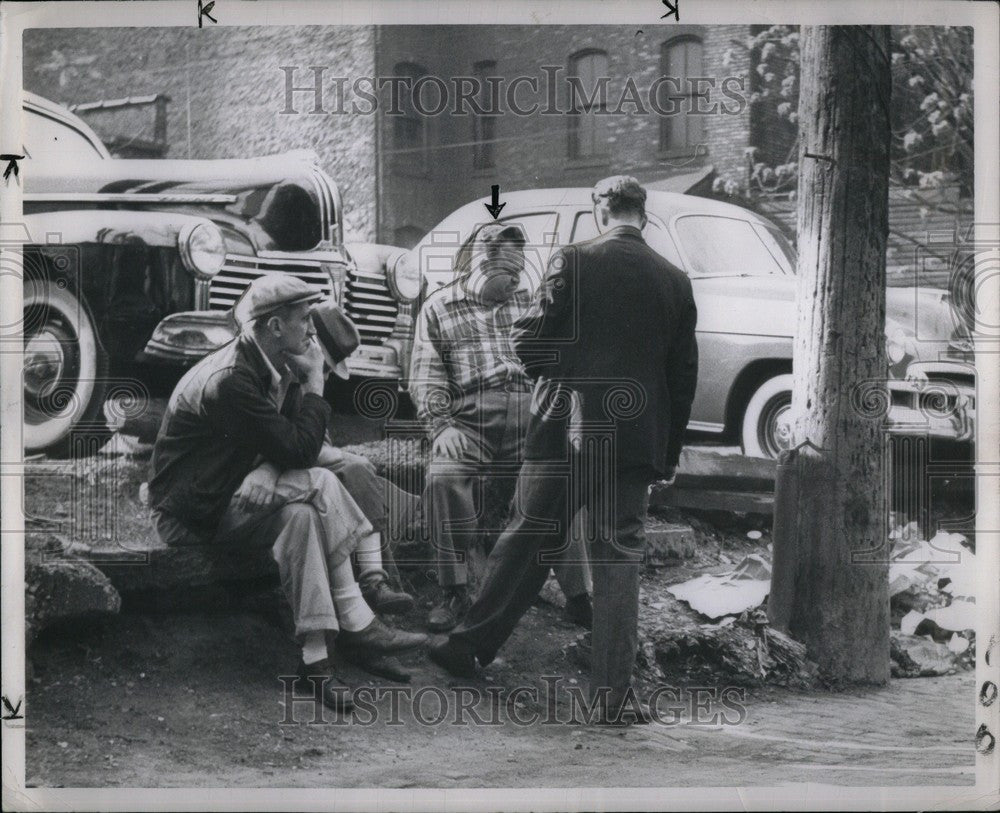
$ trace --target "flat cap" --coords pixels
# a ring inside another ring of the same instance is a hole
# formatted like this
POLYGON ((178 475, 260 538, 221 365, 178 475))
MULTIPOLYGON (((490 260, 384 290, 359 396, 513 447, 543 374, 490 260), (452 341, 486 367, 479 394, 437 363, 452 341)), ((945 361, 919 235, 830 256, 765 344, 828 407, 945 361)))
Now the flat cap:
POLYGON ((620 205, 644 207, 647 196, 646 190, 635 177, 624 175, 618 175, 602 179, 595 184, 592 194, 592 198, 595 202, 600 198, 608 198, 613 209, 620 205))
POLYGON ((234 307, 234 312, 238 321, 243 325, 268 314, 284 306, 302 303, 311 303, 322 299, 322 293, 311 287, 307 283, 290 273, 268 273, 252 281, 234 307))

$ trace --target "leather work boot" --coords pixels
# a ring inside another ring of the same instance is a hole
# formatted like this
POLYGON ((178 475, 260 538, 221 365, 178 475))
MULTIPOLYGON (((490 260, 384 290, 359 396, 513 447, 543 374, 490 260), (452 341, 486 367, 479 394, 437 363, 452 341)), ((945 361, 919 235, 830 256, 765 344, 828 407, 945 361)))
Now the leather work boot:
POLYGON ((416 648, 425 644, 428 639, 424 633, 413 633, 400 630, 387 626, 376 617, 364 630, 353 632, 345 630, 340 630, 337 640, 339 645, 355 649, 365 649, 373 652, 388 653, 400 652, 416 648))
POLYGON ((472 604, 472 600, 465 585, 449 587, 443 601, 429 611, 427 625, 429 630, 433 632, 446 632, 454 628, 465 615, 472 604))
POLYGON ((354 706, 351 696, 351 687, 341 678, 333 672, 333 665, 330 660, 326 659, 307 665, 300 659, 297 670, 299 688, 312 694, 316 699, 335 711, 346 712, 352 710, 354 706))
POLYGON ((362 595, 369 606, 375 613, 400 614, 412 610, 415 605, 414 598, 405 592, 393 590, 385 577, 380 576, 363 582, 361 586, 362 595))
POLYGON ((439 643, 432 645, 428 650, 428 655, 431 661, 445 670, 452 675, 458 677, 471 678, 476 676, 476 657, 461 650, 454 645, 449 638, 439 643))
POLYGON ((567 621, 588 630, 593 630, 593 612, 592 603, 589 595, 586 592, 568 599, 564 609, 564 616, 567 621))

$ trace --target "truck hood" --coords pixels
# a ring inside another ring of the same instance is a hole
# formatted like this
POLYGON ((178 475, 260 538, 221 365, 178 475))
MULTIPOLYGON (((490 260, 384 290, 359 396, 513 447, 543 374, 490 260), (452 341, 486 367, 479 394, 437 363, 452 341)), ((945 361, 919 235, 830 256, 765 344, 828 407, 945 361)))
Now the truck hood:
POLYGON ((262 158, 213 160, 131 159, 112 159, 70 163, 48 162, 25 173, 26 202, 52 208, 116 208, 140 206, 199 215, 214 220, 226 231, 241 233, 257 250, 304 251, 334 240, 333 230, 339 219, 339 197, 331 180, 316 166, 317 156, 312 151, 297 151, 262 158))

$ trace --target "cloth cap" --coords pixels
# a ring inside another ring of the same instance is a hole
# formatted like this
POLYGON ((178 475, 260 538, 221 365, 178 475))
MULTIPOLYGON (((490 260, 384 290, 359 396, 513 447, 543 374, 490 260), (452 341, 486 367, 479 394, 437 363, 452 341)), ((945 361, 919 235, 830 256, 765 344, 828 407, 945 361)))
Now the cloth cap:
POLYGON ((339 306, 333 300, 328 298, 313 306, 311 313, 312 319, 316 332, 316 336, 328 364, 336 375, 343 379, 348 379, 350 374, 345 362, 346 358, 353 354, 360 344, 360 336, 355 325, 339 306))
POLYGON ((243 325, 268 314, 284 306, 317 301, 322 298, 322 294, 294 275, 283 273, 268 273, 252 281, 233 308, 238 322, 243 325))
POLYGON ((527 240, 521 227, 512 223, 490 223, 483 227, 478 234, 478 241, 489 250, 504 244, 512 244, 524 246, 527 240))

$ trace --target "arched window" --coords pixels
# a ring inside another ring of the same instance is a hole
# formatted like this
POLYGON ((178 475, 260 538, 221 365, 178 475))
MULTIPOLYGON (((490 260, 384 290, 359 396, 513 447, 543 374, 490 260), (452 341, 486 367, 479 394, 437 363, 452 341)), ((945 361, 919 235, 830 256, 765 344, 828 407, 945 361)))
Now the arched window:
POLYGON ((387 110, 399 109, 402 113, 389 115, 393 122, 393 144, 394 158, 393 165, 398 169, 421 173, 426 170, 427 156, 427 136, 425 119, 415 108, 413 104, 414 93, 413 86, 418 79, 428 74, 427 68, 410 62, 399 62, 394 67, 394 77, 409 77, 412 81, 407 85, 398 86, 398 99, 390 99, 387 110))
POLYGON ((570 57, 567 80, 570 94, 568 120, 569 131, 568 148, 569 157, 575 159, 606 156, 608 151, 607 116, 600 113, 606 112, 608 93, 608 57, 606 52, 591 49, 576 53, 570 57))
POLYGON ((704 120, 702 115, 692 113, 696 103, 695 95, 698 89, 691 79, 704 76, 702 39, 692 36, 682 36, 667 41, 661 47, 660 71, 662 77, 671 77, 671 81, 662 82, 659 86, 659 106, 661 110, 674 110, 672 114, 661 117, 660 138, 660 150, 669 152, 693 150, 704 141, 704 120))

